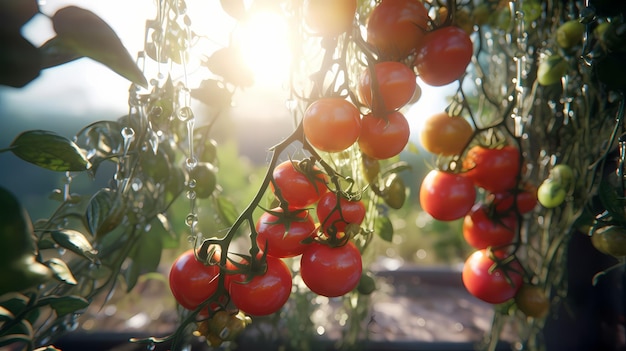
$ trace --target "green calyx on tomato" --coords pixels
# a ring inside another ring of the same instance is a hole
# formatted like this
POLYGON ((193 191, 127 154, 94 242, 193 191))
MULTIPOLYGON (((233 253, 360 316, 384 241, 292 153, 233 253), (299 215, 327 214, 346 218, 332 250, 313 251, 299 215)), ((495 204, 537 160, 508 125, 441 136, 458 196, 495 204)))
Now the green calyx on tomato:
POLYGON ((482 203, 478 203, 473 206, 471 210, 464 218, 462 230, 464 238, 469 245, 477 249, 485 249, 489 247, 501 247, 510 244, 514 241, 517 230, 517 214, 510 212, 506 214, 491 213, 489 206, 482 203))

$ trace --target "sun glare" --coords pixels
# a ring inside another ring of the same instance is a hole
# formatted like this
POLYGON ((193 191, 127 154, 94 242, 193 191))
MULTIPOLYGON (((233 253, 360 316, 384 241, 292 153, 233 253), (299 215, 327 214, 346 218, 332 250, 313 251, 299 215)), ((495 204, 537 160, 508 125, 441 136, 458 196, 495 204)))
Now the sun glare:
POLYGON ((255 75, 255 80, 256 84, 267 86, 274 85, 280 85, 287 79, 291 63, 291 56, 289 47, 288 28, 286 20, 278 14, 273 12, 266 11, 264 12, 254 13, 239 31, 238 36, 245 61, 255 75))

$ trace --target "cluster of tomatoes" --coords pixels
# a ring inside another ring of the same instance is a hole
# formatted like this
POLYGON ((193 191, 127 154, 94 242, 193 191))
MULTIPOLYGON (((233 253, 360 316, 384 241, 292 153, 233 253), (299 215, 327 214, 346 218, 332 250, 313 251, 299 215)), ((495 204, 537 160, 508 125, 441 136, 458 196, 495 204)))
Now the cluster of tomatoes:
MULTIPOLYGON (((433 169, 423 179, 420 189, 420 203, 424 211, 437 220, 446 221, 461 219, 463 236, 467 243, 476 250, 465 262, 462 277, 465 286, 471 294, 484 301, 494 304, 504 303, 514 298, 519 309, 528 315, 536 317, 544 315, 548 309, 549 302, 544 293, 539 287, 530 284, 522 265, 512 251, 518 236, 520 220, 524 214, 533 210, 537 204, 537 189, 534 185, 521 181, 523 164, 518 147, 508 143, 489 147, 474 142, 477 138, 470 123, 461 116, 450 116, 446 111, 427 118, 420 134, 422 144, 426 150, 440 156, 461 157, 450 164, 452 169, 433 169), (481 197, 476 189, 481 189, 481 197)), ((559 205, 563 199, 554 199, 562 194, 542 194, 541 202, 546 207, 559 205), (557 205, 553 200, 560 201, 557 205)))

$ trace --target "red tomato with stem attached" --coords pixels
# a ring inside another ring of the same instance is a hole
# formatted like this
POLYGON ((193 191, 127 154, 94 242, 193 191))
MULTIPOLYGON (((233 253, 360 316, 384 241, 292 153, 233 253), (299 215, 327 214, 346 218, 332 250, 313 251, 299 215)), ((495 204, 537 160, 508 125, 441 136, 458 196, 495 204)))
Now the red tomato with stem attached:
POLYGON ((215 294, 218 288, 218 284, 220 272, 220 268, 217 264, 213 265, 207 265, 197 260, 194 254, 194 250, 191 249, 184 252, 174 261, 170 270, 169 277, 170 290, 178 303, 185 308, 190 310, 194 310, 203 302, 215 294))
POLYGON ((291 257, 299 255, 309 246, 302 241, 313 236, 317 226, 307 210, 300 210, 285 215, 282 208, 278 207, 268 212, 264 212, 259 218, 256 223, 257 236, 256 241, 260 249, 269 255, 280 258, 291 257))
POLYGON ((404 149, 408 142, 410 134, 410 128, 408 122, 402 113, 395 111, 383 118, 377 117, 371 114, 365 115, 362 120, 361 127, 361 132, 358 141, 359 146, 362 152, 373 159, 386 159, 397 155, 404 149))
POLYGON ((398 60, 406 58, 410 53, 420 47, 428 28, 428 24, 430 20, 427 10, 421 1, 417 0, 382 0, 372 11, 367 21, 367 42, 374 46, 381 60, 398 60))
POLYGON ((504 192, 515 188, 517 183, 520 170, 520 152, 516 147, 508 145, 498 148, 488 148, 478 145, 471 148, 467 153, 462 165, 467 171, 463 174, 473 181, 475 185, 494 193, 504 192))
POLYGON ((468 244, 477 249, 484 249, 490 247, 496 247, 506 245, 512 243, 515 237, 518 222, 517 216, 513 211, 506 214, 490 214, 489 206, 482 203, 476 203, 464 219, 462 229, 463 235, 468 244))
POLYGON ((300 273, 303 280, 309 289, 319 295, 330 297, 335 297, 344 295, 354 289, 358 284, 362 274, 362 260, 361 255, 357 247, 350 240, 346 244, 336 247, 332 247, 318 243, 314 243, 302 254, 300 273))
POLYGON ((515 297, 517 291, 521 288, 523 281, 523 271, 521 266, 517 260, 513 260, 504 267, 499 267, 490 271, 495 262, 488 254, 486 250, 478 250, 469 256, 464 265, 462 276, 463 283, 470 294, 486 302, 493 304, 498 304, 503 303, 515 297))
POLYGON ((345 150, 357 141, 360 131, 361 122, 359 110, 350 102, 342 98, 334 97, 318 99, 309 105, 304 114, 302 122, 305 136, 311 145, 320 150, 328 152, 339 152, 345 150))
POLYGON ((415 73, 403 63, 395 61, 385 61, 374 64, 374 68, 376 80, 374 84, 371 74, 370 69, 366 68, 361 75, 358 86, 358 90, 359 96, 362 102, 376 112, 381 111, 381 112, 397 110, 409 102, 413 97, 417 86, 415 73))
POLYGON ((288 204, 290 208, 305 208, 317 202, 322 195, 328 191, 326 185, 328 178, 318 167, 314 165, 309 169, 300 166, 303 164, 297 162, 288 160, 281 163, 276 166, 273 172, 273 176, 274 182, 270 182, 270 189, 275 193, 278 188, 282 197, 288 204))
POLYGON ((328 192, 321 197, 317 205, 316 210, 317 216, 323 231, 327 234, 329 229, 334 229, 335 233, 344 232, 347 225, 351 223, 360 225, 365 217, 365 206, 361 200, 350 200, 343 196, 332 192, 328 192))
POLYGON ((426 36, 423 44, 419 50, 415 59, 415 64, 419 77, 427 84, 433 86, 441 86, 449 84, 460 78, 464 74, 473 54, 473 44, 467 32, 455 26, 447 26, 430 31, 426 36))
POLYGON ((231 300, 235 306, 247 314, 258 316, 268 315, 277 312, 287 301, 290 295, 292 287, 292 277, 291 272, 285 263, 279 258, 271 256, 266 256, 267 269, 263 274, 254 276, 248 281, 248 275, 244 273, 235 274, 230 277, 228 287, 231 300))
POLYGON ((329 36, 333 37, 348 31, 351 27, 354 20, 357 4, 357 0, 305 0, 304 5, 304 20, 308 29, 315 34, 322 36, 329 36))
POLYGON ((461 175, 438 170, 431 170, 423 180, 420 189, 420 202, 422 209, 436 219, 442 221, 449 221, 461 218, 467 214, 474 204, 476 196, 476 190, 471 180, 461 175))

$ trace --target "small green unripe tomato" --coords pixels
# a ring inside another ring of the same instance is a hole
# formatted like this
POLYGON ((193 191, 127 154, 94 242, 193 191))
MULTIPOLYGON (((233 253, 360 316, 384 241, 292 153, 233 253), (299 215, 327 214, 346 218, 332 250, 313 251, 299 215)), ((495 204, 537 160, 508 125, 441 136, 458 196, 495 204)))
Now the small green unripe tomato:
POLYGON ((559 47, 565 49, 569 49, 581 43, 585 29, 585 25, 578 20, 571 20, 564 23, 557 29, 556 34, 556 41, 559 47))
POLYGON ((546 86, 558 83, 561 79, 567 72, 569 67, 567 61, 558 55, 552 55, 540 61, 537 73, 537 80, 540 85, 546 86))
POLYGON ((560 206, 564 201, 567 193, 562 183, 557 181, 553 179, 547 178, 539 187, 537 193, 537 197, 542 206, 546 208, 554 208, 560 206))

